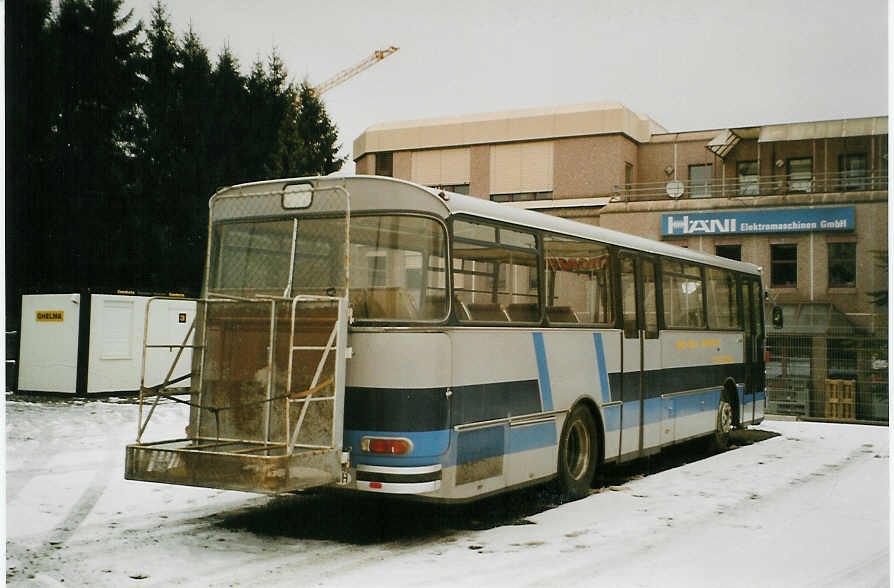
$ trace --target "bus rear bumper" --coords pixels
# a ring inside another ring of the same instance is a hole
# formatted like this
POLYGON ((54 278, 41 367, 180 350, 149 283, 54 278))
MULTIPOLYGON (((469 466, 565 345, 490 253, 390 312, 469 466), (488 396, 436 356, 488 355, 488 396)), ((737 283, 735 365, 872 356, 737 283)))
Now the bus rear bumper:
POLYGON ((366 465, 357 465, 355 469, 355 486, 358 490, 386 494, 425 494, 440 491, 442 481, 442 466, 438 464, 424 466, 393 467, 366 465))

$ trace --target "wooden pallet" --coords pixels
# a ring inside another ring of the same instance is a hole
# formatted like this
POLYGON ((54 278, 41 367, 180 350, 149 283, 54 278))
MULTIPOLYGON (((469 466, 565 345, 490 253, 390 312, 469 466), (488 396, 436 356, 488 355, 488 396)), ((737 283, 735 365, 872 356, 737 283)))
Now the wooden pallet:
POLYGON ((855 396, 856 382, 853 380, 833 380, 827 379, 825 384, 826 390, 826 417, 830 419, 843 420, 853 420, 856 418, 855 409, 855 396))

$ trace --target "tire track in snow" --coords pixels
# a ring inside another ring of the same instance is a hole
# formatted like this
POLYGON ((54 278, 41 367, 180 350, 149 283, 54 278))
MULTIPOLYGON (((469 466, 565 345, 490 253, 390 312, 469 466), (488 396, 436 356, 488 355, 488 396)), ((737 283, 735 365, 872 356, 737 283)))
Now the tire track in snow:
POLYGON ((115 464, 114 454, 109 453, 106 460, 96 469, 93 477, 78 499, 69 509, 63 520, 49 533, 44 546, 26 553, 19 556, 22 563, 21 569, 17 568, 13 571, 7 568, 7 580, 12 579, 18 573, 28 576, 35 574, 43 569, 42 563, 53 553, 67 543, 93 509, 107 487, 115 464))

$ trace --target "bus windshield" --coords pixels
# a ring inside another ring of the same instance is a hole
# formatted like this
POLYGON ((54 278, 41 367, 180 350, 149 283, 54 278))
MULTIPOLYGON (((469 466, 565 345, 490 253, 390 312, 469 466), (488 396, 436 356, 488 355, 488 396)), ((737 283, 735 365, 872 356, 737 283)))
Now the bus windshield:
MULTIPOLYGON (((215 226, 212 235, 211 265, 207 290, 211 293, 251 297, 257 295, 293 297, 300 294, 323 295, 344 291, 345 238, 344 217, 222 223, 215 226)), ((446 234, 442 224, 431 218, 405 215, 376 215, 351 217, 350 296, 355 319, 382 321, 437 321, 446 318, 447 308, 445 268, 446 234)))

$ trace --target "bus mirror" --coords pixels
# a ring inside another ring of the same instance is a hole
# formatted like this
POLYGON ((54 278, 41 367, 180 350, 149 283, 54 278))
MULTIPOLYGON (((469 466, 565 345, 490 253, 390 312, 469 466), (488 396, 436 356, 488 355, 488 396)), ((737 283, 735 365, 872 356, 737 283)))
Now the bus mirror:
POLYGON ((772 323, 773 327, 779 329, 783 328, 783 314, 781 306, 774 306, 772 309, 772 323))
POLYGON ((285 186, 283 190, 282 205, 283 209, 299 209, 308 208, 311 204, 312 200, 313 188, 311 184, 302 183, 298 184, 293 184, 285 186))

